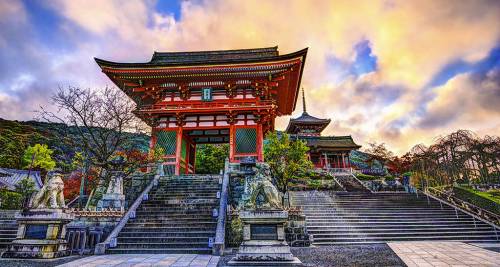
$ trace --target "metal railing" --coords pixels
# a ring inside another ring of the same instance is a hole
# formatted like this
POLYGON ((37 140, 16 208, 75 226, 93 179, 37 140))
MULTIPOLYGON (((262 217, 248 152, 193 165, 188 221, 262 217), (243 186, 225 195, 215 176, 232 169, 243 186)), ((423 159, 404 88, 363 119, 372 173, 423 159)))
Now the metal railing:
POLYGON ((228 196, 229 176, 229 160, 226 158, 222 183, 220 198, 220 203, 219 207, 217 223, 216 234, 214 242, 212 249, 212 254, 220 256, 224 254, 225 244, 225 238, 226 216, 228 196))
POLYGON ((466 213, 470 215, 475 217, 480 220, 488 223, 495 226, 496 228, 500 228, 500 215, 491 212, 467 202, 448 193, 442 191, 435 188, 427 187, 425 191, 423 191, 425 194, 439 201, 443 201, 450 206, 457 208, 466 213))

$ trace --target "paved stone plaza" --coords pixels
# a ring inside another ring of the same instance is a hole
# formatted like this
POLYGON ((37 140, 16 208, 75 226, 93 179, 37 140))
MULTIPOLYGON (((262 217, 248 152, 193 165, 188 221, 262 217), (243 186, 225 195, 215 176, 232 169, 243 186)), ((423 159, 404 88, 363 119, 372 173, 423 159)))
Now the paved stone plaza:
POLYGON ((500 253, 494 252, 471 245, 459 242, 435 242, 423 241, 421 242, 393 242, 387 243, 391 248, 409 267, 416 266, 422 266, 420 267, 431 266, 500 266, 500 253))
POLYGON ((117 254, 113 255, 91 256, 61 265, 61 267, 72 267, 76 266, 81 267, 102 267, 121 266, 119 267, 133 266, 137 267, 142 266, 165 266, 178 267, 185 266, 208 267, 216 267, 219 261, 219 256, 188 254, 117 254))
MULTIPOLYGON (((417 266, 452 266, 456 267, 463 266, 500 266, 500 253, 495 252, 471 245, 459 242, 435 242, 424 241, 420 242, 391 242, 387 244, 401 259, 408 267, 417 266)), ((201 266, 216 267, 221 257, 208 255, 182 254, 118 254, 112 255, 93 256, 82 258, 59 266, 68 267, 100 267, 123 266, 201 266)), ((304 266, 332 266, 331 264, 337 265, 364 266, 369 264, 375 266, 386 266, 379 260, 372 261, 375 258, 373 254, 358 252, 360 258, 367 257, 372 259, 365 262, 347 263, 343 263, 339 262, 334 259, 327 259, 327 261, 310 261, 305 258, 304 266)), ((313 251, 328 247, 319 247, 317 248, 311 248, 313 251)), ((401 266, 391 261, 391 266, 401 266)), ((338 255, 333 258, 342 258, 342 255, 338 255)), ((300 259, 305 255, 298 255, 300 259)))

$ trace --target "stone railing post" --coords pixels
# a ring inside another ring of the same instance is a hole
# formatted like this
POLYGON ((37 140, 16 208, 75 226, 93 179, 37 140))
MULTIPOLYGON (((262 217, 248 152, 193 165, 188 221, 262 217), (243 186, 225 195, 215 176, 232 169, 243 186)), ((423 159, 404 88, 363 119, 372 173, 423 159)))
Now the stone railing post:
POLYGON ((228 198, 229 176, 229 161, 230 160, 226 159, 225 164, 221 190, 219 210, 218 215, 216 233, 215 240, 212 249, 212 254, 220 256, 224 254, 225 244, 225 234, 226 218, 226 214, 228 198))

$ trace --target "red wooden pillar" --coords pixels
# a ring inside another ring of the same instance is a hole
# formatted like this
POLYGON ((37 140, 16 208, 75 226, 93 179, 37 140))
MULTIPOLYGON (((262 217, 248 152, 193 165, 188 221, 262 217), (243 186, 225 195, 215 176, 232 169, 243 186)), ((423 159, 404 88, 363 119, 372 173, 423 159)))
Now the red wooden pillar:
POLYGON ((150 153, 154 153, 154 151, 153 151, 155 147, 157 140, 156 133, 156 129, 154 128, 153 127, 151 131, 151 136, 150 143, 149 145, 150 153))
POLYGON ((196 173, 196 145, 194 142, 192 145, 192 151, 193 157, 192 155, 193 160, 192 165, 193 163, 193 173, 196 173))
POLYGON ((257 126, 257 140, 256 144, 257 160, 260 162, 264 161, 263 152, 263 132, 262 125, 259 123, 257 126))
POLYGON ((230 130, 229 134, 230 138, 229 143, 229 156, 230 162, 234 162, 235 158, 234 153, 235 155, 235 127, 232 123, 230 126, 230 130))
POLYGON ((176 160, 175 171, 175 175, 179 175, 180 173, 181 156, 182 142, 182 127, 178 127, 177 129, 176 140, 176 160))

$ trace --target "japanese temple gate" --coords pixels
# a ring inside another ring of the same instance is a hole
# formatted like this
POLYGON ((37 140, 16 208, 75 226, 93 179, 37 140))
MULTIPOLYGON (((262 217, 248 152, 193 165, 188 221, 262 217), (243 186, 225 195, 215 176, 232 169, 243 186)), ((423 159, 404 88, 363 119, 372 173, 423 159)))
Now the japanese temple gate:
POLYGON ((95 58, 97 63, 105 74, 138 105, 135 114, 152 127, 151 149, 160 148, 164 156, 166 170, 170 173, 181 174, 194 173, 196 144, 206 144, 229 143, 230 162, 237 162, 244 157, 254 157, 259 161, 263 161, 263 140, 266 132, 274 130, 275 116, 290 115, 295 107, 307 52, 307 48, 290 54, 279 55, 277 47, 266 48, 216 51, 154 53, 150 62, 142 63, 118 63, 95 58))

